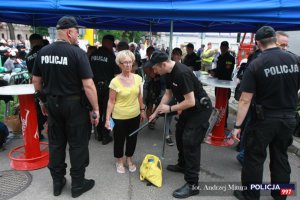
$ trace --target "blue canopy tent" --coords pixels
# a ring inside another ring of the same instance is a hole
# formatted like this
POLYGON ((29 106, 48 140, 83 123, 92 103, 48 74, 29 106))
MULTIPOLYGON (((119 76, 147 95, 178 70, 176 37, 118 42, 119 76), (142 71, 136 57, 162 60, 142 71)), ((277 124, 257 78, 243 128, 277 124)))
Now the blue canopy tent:
POLYGON ((0 1, 0 21, 24 24, 35 26, 55 26, 58 19, 64 15, 70 15, 75 16, 80 24, 89 28, 123 30, 139 30, 148 31, 150 26, 152 31, 170 31, 170 23, 172 19, 174 23, 173 30, 176 32, 255 32, 261 25, 268 25, 272 26, 277 30, 300 30, 300 1, 276 0, 249 0, 245 1, 235 0, 221 0, 217 1, 209 0, 154 0, 150 1, 142 0, 129 0, 125 1, 117 0, 41 0, 37 1, 33 0, 10 0, 10 1, 0 1))

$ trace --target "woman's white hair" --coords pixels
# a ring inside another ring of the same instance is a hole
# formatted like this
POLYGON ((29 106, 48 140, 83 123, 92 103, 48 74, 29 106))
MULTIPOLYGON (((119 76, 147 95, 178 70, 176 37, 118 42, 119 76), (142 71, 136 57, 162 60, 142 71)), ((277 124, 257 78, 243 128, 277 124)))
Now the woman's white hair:
POLYGON ((116 63, 119 67, 120 65, 125 58, 127 57, 131 58, 131 59, 134 64, 135 60, 135 57, 133 53, 129 50, 123 50, 119 52, 118 53, 116 57, 116 63))

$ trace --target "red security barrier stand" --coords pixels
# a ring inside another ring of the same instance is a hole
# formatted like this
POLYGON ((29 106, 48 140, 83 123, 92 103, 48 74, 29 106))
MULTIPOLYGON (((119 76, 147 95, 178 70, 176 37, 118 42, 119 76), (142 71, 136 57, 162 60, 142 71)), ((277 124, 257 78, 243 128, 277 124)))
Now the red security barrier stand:
POLYGON ((20 111, 22 126, 22 132, 24 141, 24 145, 15 148, 7 155, 11 160, 10 166, 14 169, 19 170, 33 170, 45 167, 48 165, 49 159, 48 147, 48 143, 42 142, 39 141, 39 137, 37 123, 37 116, 35 106, 34 98, 34 94, 35 90, 32 84, 26 84, 22 85, 14 85, 2 87, 0 89, 0 95, 18 95, 20 106, 20 111))
POLYGON ((219 112, 219 116, 216 122, 212 131, 207 137, 205 140, 206 143, 209 144, 217 146, 230 146, 234 144, 234 140, 230 137, 231 138, 227 138, 225 132, 230 132, 230 130, 226 129, 225 128, 226 113, 228 98, 228 88, 235 88, 236 86, 236 82, 232 81, 224 80, 219 80, 215 78, 209 76, 205 76, 201 75, 200 80, 202 83, 216 87, 216 94, 215 107, 219 112))

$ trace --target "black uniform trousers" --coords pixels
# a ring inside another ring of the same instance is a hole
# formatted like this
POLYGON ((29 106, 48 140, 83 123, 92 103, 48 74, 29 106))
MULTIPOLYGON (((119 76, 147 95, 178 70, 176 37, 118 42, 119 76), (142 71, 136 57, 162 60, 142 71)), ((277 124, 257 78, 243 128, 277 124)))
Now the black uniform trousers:
POLYGON ((49 148, 50 158, 48 167, 52 176, 54 182, 62 179, 66 173, 67 164, 65 163, 66 151, 66 145, 69 144, 69 150, 71 167, 70 172, 72 179, 72 187, 80 186, 84 178, 85 170, 89 163, 89 154, 88 145, 90 137, 90 131, 91 125, 89 119, 89 113, 85 106, 82 105, 80 96, 56 97, 47 96, 47 97, 49 136, 49 148))
POLYGON ((41 110, 41 108, 39 104, 39 99, 37 98, 35 98, 35 102, 37 115, 38 127, 38 131, 40 139, 42 138, 40 137, 44 137, 42 135, 42 131, 44 127, 44 125, 47 120, 47 116, 44 116, 41 110))
POLYGON ((108 84, 105 82, 99 82, 95 84, 97 85, 96 86, 98 98, 98 103, 99 107, 100 117, 99 123, 97 127, 97 131, 100 137, 107 137, 110 131, 109 130, 105 128, 106 114, 107 106, 109 98, 109 91, 108 84))
MULTIPOLYGON (((249 126, 246 134, 245 135, 245 152, 244 163, 242 171, 242 184, 248 188, 250 188, 249 184, 261 184, 263 176, 263 167, 267 154, 267 148, 269 145, 270 161, 269 167, 271 174, 271 183, 276 184, 286 184, 290 182, 290 176, 291 170, 288 159, 287 150, 292 143, 293 140, 292 135, 296 125, 296 118, 281 118, 267 117, 263 120, 257 120, 254 124, 249 126)), ((247 190, 243 192, 245 197, 248 199, 255 200, 260 198, 260 190, 247 190)), ((272 197, 276 200, 282 199, 286 199, 286 196, 281 196, 279 190, 272 190, 271 193, 272 197)))
POLYGON ((212 111, 212 107, 200 110, 196 112, 190 113, 182 113, 179 117, 179 119, 176 125, 176 143, 178 151, 179 151, 178 156, 178 165, 185 169, 184 176, 185 181, 190 184, 194 185, 198 185, 200 167, 201 149, 201 144, 205 136, 206 131, 209 126, 209 122, 208 121, 212 111))

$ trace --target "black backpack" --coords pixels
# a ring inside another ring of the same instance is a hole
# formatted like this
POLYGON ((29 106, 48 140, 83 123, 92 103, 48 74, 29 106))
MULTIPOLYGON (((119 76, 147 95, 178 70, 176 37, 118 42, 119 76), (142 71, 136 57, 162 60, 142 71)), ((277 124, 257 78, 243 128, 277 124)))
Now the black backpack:
POLYGON ((0 122, 0 147, 2 147, 3 143, 7 142, 6 141, 6 139, 9 134, 9 132, 7 126, 2 122, 0 122))

